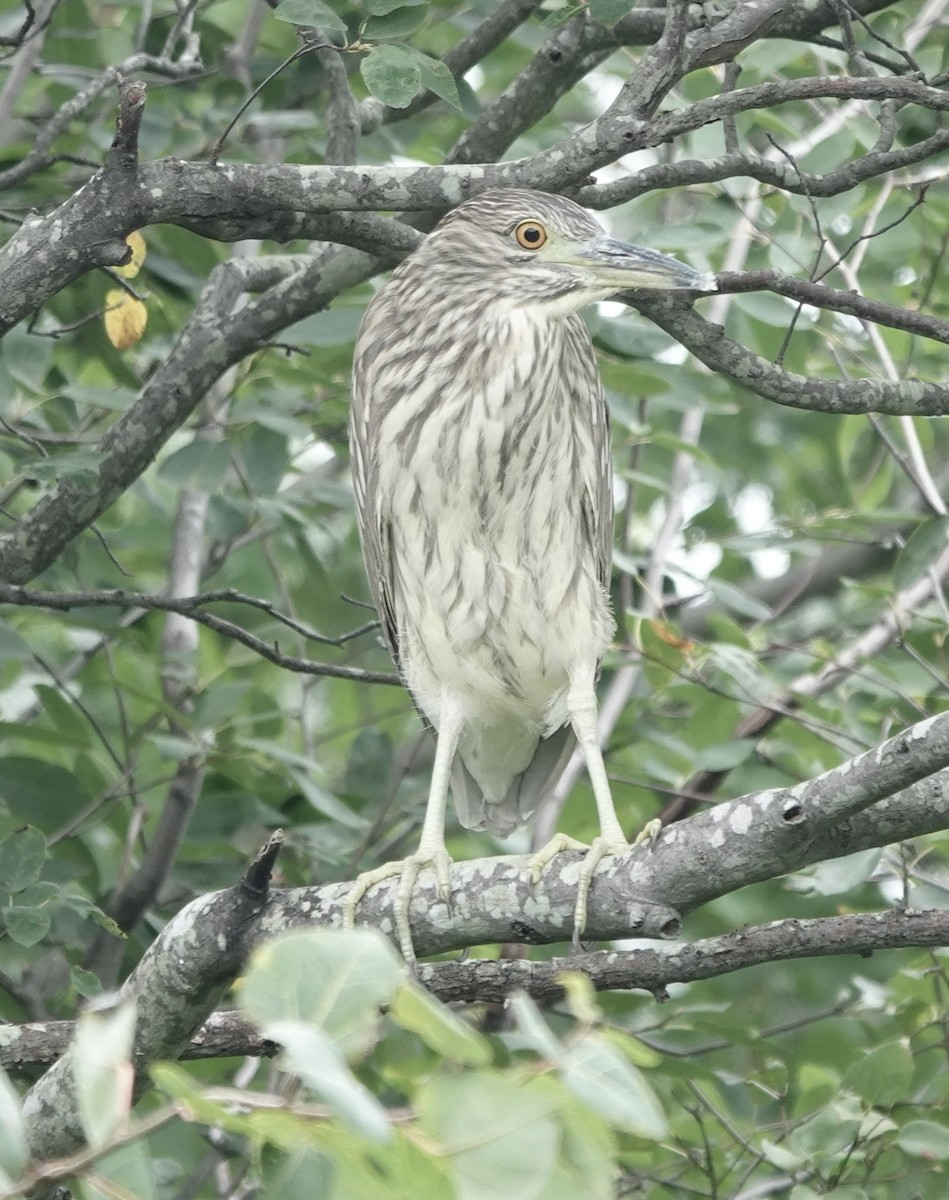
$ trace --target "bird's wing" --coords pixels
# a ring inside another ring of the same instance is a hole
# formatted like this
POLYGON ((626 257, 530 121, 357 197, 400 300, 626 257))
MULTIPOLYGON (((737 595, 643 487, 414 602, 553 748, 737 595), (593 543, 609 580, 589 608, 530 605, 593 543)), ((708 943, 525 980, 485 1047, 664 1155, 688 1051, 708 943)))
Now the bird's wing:
POLYGON ((378 488, 375 481, 376 467, 374 463, 368 416, 367 398, 364 394, 359 370, 354 368, 350 420, 351 469, 357 516, 368 580, 384 638, 397 665, 399 661, 398 633, 394 606, 393 561, 390 524, 378 509, 378 488))
POLYGON ((591 543, 594 547, 599 583, 609 590, 612 572, 613 520, 614 509, 610 427, 609 411, 602 387, 597 379, 597 395, 594 400, 595 420, 593 430, 597 456, 597 473, 592 488, 588 488, 583 497, 583 513, 591 543))

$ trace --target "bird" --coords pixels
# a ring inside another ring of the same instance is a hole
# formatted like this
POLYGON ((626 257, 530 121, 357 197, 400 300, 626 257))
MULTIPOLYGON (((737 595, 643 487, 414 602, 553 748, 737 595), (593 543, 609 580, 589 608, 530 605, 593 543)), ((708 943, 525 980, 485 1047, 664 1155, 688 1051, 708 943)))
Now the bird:
MULTIPOLYGON (((354 347, 349 437, 355 505, 367 575, 385 640, 420 714, 437 741, 418 851, 358 876, 343 905, 343 924, 352 928, 361 898, 377 883, 398 875, 393 904, 396 937, 406 962, 415 962, 408 912, 419 871, 434 868, 439 900, 449 903, 451 862, 444 834, 449 789, 462 826, 504 836, 527 824, 579 744, 595 796, 600 831, 589 847, 561 833, 529 860, 532 884, 560 850, 584 848, 574 916, 575 943, 585 927, 589 886, 600 861, 631 847, 617 817, 598 737, 596 685, 601 659, 615 632, 609 597, 612 555, 613 495, 608 409, 583 308, 629 288, 715 290, 714 277, 663 254, 613 239, 586 209, 566 197, 520 188, 488 190, 450 210, 373 296, 363 316, 354 347)), ((657 834, 656 821, 637 840, 657 834)))

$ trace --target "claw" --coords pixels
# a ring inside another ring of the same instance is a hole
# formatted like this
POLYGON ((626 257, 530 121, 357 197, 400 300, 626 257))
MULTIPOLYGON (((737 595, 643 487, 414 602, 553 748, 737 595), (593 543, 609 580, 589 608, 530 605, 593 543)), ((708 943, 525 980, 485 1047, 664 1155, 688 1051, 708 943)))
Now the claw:
POLYGON ((656 819, 649 821, 631 844, 621 836, 598 836, 589 846, 563 834, 558 834, 529 860, 529 884, 531 888, 538 882, 544 869, 555 856, 565 850, 586 850, 579 872, 574 918, 572 944, 574 951, 578 951, 587 920, 589 890, 594 876, 603 859, 625 853, 632 847, 654 844, 663 828, 661 821, 656 819))
POLYGON ((663 829, 663 823, 659 818, 655 818, 646 823, 632 843, 633 846, 637 846, 647 844, 652 847, 656 842, 663 829))
POLYGON ((577 943, 585 928, 586 924, 589 891, 594 874, 604 858, 624 854, 630 847, 628 842, 597 837, 592 842, 580 868, 574 917, 574 936, 577 943))
POLYGON ((531 889, 538 883, 546 866, 560 853, 566 850, 588 850, 588 845, 563 833, 557 833, 546 845, 532 855, 528 864, 531 889))
POLYGON ((409 918, 409 912, 414 889, 420 870, 431 866, 436 872, 438 896, 447 906, 450 902, 450 868, 453 860, 443 848, 429 853, 418 853, 399 861, 388 863, 357 877, 346 899, 343 910, 343 928, 354 928, 357 905, 374 885, 387 879, 398 877, 399 881, 392 900, 392 909, 396 938, 403 958, 413 968, 416 960, 409 918))

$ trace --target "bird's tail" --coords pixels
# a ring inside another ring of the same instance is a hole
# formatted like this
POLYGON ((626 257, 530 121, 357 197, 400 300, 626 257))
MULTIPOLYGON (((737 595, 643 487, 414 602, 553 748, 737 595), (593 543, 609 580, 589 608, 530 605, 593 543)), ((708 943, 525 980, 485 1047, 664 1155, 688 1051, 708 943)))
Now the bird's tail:
POLYGON ((576 744, 572 728, 567 724, 546 738, 525 730, 522 738, 516 738, 509 725, 479 732, 476 745, 461 746, 452 766, 451 787, 458 818, 465 827, 505 835, 526 824, 545 795, 553 788, 563 771, 576 744))

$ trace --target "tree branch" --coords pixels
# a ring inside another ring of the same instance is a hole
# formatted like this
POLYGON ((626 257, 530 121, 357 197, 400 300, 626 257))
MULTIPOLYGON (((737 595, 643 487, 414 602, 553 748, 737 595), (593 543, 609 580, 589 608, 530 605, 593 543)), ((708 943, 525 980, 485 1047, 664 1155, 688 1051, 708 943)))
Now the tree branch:
MULTIPOLYGON (((827 859, 949 827, 949 714, 921 722, 879 746, 797 787, 755 793, 726 802, 665 829, 656 842, 607 860, 597 873, 591 889, 587 936, 596 941, 632 936, 675 937, 678 931, 678 915, 737 889, 827 859)), ((419 956, 505 941, 545 943, 568 939, 572 927, 574 894, 582 853, 558 854, 531 893, 527 858, 486 859, 452 866, 451 910, 439 901, 428 870, 422 873, 413 895, 411 917, 413 941, 419 956)), ((322 923, 339 924, 349 884, 308 890, 304 908, 322 923)), ((395 882, 379 884, 360 902, 359 919, 389 932, 395 882)), ((281 911, 282 895, 277 892, 263 923, 272 934, 294 923, 289 911, 281 911)))
POLYGON ((926 138, 892 149, 875 149, 825 174, 805 173, 787 163, 735 152, 700 161, 688 160, 650 165, 635 173, 611 182, 580 187, 575 193, 578 202, 595 209, 609 208, 656 190, 702 185, 734 178, 747 177, 794 194, 818 198, 832 197, 848 191, 864 181, 926 161, 949 147, 949 128, 941 128, 926 138))
POLYGON ((929 417, 949 414, 949 388, 935 383, 911 379, 897 383, 875 379, 836 380, 811 378, 784 371, 726 336, 721 326, 711 324, 694 312, 686 301, 668 294, 664 296, 626 293, 619 299, 625 299, 684 346, 711 370, 727 376, 757 394, 784 406, 836 415, 877 413, 929 417))
MULTIPOLYGON (((773 790, 742 797, 665 830, 651 847, 639 846, 609 860, 597 871, 590 890, 587 935, 599 941, 634 936, 668 939, 679 934, 680 913, 743 886, 819 860, 949 826, 949 713, 917 724, 873 750, 792 789, 773 790)), ((351 884, 270 892, 264 901, 257 868, 251 868, 242 886, 193 900, 167 925, 121 991, 141 1004, 135 1047, 139 1068, 158 1057, 176 1057, 219 999, 257 941, 305 924, 342 924, 342 908, 351 884)), ((430 869, 423 871, 413 892, 410 914, 414 941, 420 956, 502 940, 545 944, 569 937, 581 852, 565 852, 557 857, 531 892, 526 857, 485 859, 453 866, 451 906, 438 900, 430 869)), ((33 1156, 48 1159, 71 1151, 81 1137, 74 1108, 69 1052, 35 1084, 24 1105, 33 1156)), ((391 932, 391 903, 397 879, 374 887, 359 905, 361 920, 391 932)), ((274 851, 271 843, 260 856, 270 862, 274 851)))
POLYGON ((420 964, 419 980, 443 1002, 503 1002, 516 991, 524 991, 541 1004, 555 1004, 566 995, 560 980, 565 972, 580 971, 588 977, 596 990, 646 990, 662 1003, 669 984, 694 982, 717 977, 757 965, 805 958, 855 954, 865 957, 886 949, 943 946, 949 938, 949 913, 937 910, 898 910, 824 918, 782 920, 681 946, 643 947, 630 951, 599 951, 539 962, 523 959, 471 960, 420 964))
POLYGON ((204 611, 203 606, 215 602, 245 603, 266 612, 303 635, 326 644, 340 645, 349 638, 334 639, 323 637, 277 612, 271 603, 228 590, 180 598, 118 590, 91 592, 62 593, 30 589, 0 583, 0 604, 64 611, 80 608, 116 607, 123 609, 154 610, 178 614, 236 641, 278 666, 302 674, 350 679, 364 683, 377 683, 401 686, 401 679, 396 673, 369 671, 361 668, 318 662, 282 653, 274 643, 259 638, 232 622, 204 611))
POLYGON ((949 108, 949 94, 912 79, 816 78, 732 90, 649 120, 635 119, 615 106, 599 119, 549 149, 527 158, 497 165, 421 167, 278 166, 190 163, 175 159, 146 164, 139 169, 137 187, 130 189, 109 175, 108 164, 87 185, 48 216, 28 219, 0 252, 4 299, 0 315, 0 334, 93 266, 120 265, 128 251, 123 240, 129 232, 153 223, 168 222, 190 227, 201 221, 227 219, 233 231, 238 220, 262 236, 262 218, 286 223, 286 214, 365 210, 444 210, 489 187, 518 186, 560 191, 583 182, 591 171, 635 150, 658 146, 706 124, 749 110, 798 99, 894 99, 940 112, 949 108))
MULTIPOLYGON (((502 1003, 516 992, 525 992, 540 1004, 557 1004, 565 995, 561 980, 566 972, 583 972, 597 991, 644 990, 663 1002, 668 985, 706 980, 767 963, 817 957, 857 955, 865 958, 886 950, 943 946, 949 942, 949 913, 939 910, 904 909, 831 917, 781 920, 680 946, 585 952, 539 961, 520 958, 472 959, 419 964, 418 980, 443 1003, 502 1003)), ((278 1051, 239 1010, 215 1011, 194 1035, 180 1057, 185 1061, 240 1056, 271 1057, 278 1051)), ((0 1068, 16 1071, 48 1065, 67 1050, 76 1026, 72 1020, 6 1026, 0 1052, 0 1068)))
MULTIPOLYGON (((733 739, 760 738, 780 721, 800 708, 804 699, 815 699, 837 686, 861 665, 900 637, 914 611, 934 598, 949 575, 949 547, 946 547, 920 578, 887 599, 884 611, 861 634, 853 638, 817 670, 810 670, 799 675, 765 704, 756 707, 742 717, 730 735, 733 739)), ((664 824, 681 819, 695 808, 702 796, 708 796, 728 776, 728 771, 705 769, 691 776, 683 786, 680 795, 667 806, 660 817, 664 824)))
POLYGON ((193 411, 210 386, 228 368, 288 324, 325 306, 338 292, 368 276, 376 267, 375 261, 357 251, 331 251, 321 256, 273 259, 235 259, 216 268, 202 293, 195 311, 166 360, 149 379, 136 400, 109 429, 96 448, 101 456, 94 480, 64 477, 8 532, 0 536, 0 580, 23 584, 47 567, 77 534, 90 525, 148 466, 170 436, 193 411), (248 290, 264 291, 262 296, 234 313, 236 301, 248 290))
MULTIPOLYGON (((270 871, 283 837, 278 833, 265 845, 239 885, 225 891, 196 899, 165 926, 120 991, 121 998, 135 1000, 137 1017, 133 1054, 139 1072, 157 1058, 177 1056, 223 995, 243 965, 255 938, 266 902, 270 871)), ((76 1108, 71 1056, 68 1051, 33 1086, 22 1103, 30 1153, 35 1159, 52 1159, 75 1149, 84 1140, 76 1108)), ((140 1075, 139 1088, 146 1083, 140 1075)))
POLYGON ((854 291, 839 291, 821 284, 794 278, 771 269, 745 272, 724 272, 716 277, 719 292, 735 294, 761 290, 767 290, 801 303, 827 310, 846 313, 867 321, 926 337, 949 345, 949 322, 933 315, 871 299, 854 291))
MULTIPOLYGON (((505 42, 507 38, 539 8, 542 0, 502 0, 478 25, 443 56, 442 60, 457 82, 474 66, 505 42)), ((403 109, 384 108, 383 113, 383 123, 391 123, 413 116, 439 99, 433 93, 424 91, 403 109)))

